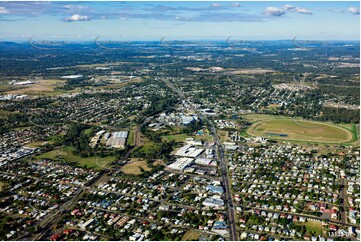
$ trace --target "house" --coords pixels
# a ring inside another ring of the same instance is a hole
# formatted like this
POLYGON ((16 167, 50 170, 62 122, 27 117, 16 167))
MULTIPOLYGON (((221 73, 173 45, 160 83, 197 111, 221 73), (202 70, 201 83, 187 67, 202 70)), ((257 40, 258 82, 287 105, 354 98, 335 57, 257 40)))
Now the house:
POLYGON ((246 232, 242 232, 240 236, 240 238, 244 240, 245 239, 246 239, 248 234, 246 232))
POLYGON ((212 228, 212 230, 226 230, 227 228, 226 222, 222 221, 217 221, 215 222, 214 223, 214 224, 212 228))
POLYGON ((331 225, 329 227, 331 231, 337 231, 338 230, 338 226, 333 224, 329 224, 331 225))
POLYGON ((86 228, 95 220, 93 219, 89 219, 87 222, 80 224, 79 225, 80 228, 84 230, 86 230, 86 228))
POLYGON ((246 223, 246 219, 245 218, 241 218, 240 221, 240 223, 246 223))

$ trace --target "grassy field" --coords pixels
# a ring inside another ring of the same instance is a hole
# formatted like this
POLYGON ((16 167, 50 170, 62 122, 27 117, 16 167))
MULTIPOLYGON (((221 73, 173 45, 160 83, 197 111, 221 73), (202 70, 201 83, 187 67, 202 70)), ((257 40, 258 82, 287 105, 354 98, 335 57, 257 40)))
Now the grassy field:
POLYGON ((186 134, 173 134, 175 135, 171 135, 163 136, 161 137, 167 141, 172 141, 174 140, 176 142, 183 142, 187 139, 185 138, 191 138, 191 136, 189 136, 186 134))
POLYGON ((0 181, 0 192, 2 192, 6 186, 7 184, 3 182, 0 181))
POLYGON ((276 119, 281 119, 288 118, 285 116, 277 116, 265 114, 245 114, 247 115, 243 115, 242 117, 250 121, 250 122, 254 122, 263 120, 276 119))
POLYGON ((35 95, 39 95, 54 96, 66 93, 68 92, 63 90, 62 91, 58 90, 55 90, 55 88, 63 86, 65 82, 64 80, 36 80, 36 83, 28 86, 22 87, 17 88, 17 89, 6 92, 9 94, 20 94, 35 95))
POLYGON ((228 139, 228 131, 221 130, 217 130, 217 132, 219 136, 222 141, 227 141, 228 139))
POLYGON ((5 118, 9 115, 15 113, 13 112, 12 112, 4 110, 0 110, 0 118, 5 118))
POLYGON ((133 159, 121 168, 121 171, 127 174, 131 174, 138 175, 142 173, 140 168, 142 168, 147 171, 152 170, 147 166, 147 162, 145 160, 133 158, 133 159))
POLYGON ((134 144, 134 135, 135 131, 133 129, 129 131, 129 134, 127 139, 126 144, 129 145, 133 146, 134 144))
POLYGON ((186 138, 193 138, 195 140, 201 140, 210 141, 212 140, 212 136, 206 135, 202 135, 190 136, 186 134, 171 134, 173 135, 168 135, 162 136, 163 140, 170 142, 169 141, 181 142, 185 142, 186 140, 186 138))
MULTIPOLYGON (((43 146, 46 142, 42 141, 40 141, 36 142, 30 143, 26 145, 27 147, 36 148, 43 146)), ((49 141, 48 143, 50 143, 49 141)))
POLYGON ((85 157, 85 158, 72 154, 73 147, 64 147, 63 148, 55 150, 50 151, 38 156, 37 157, 37 158, 42 159, 63 159, 68 162, 76 162, 81 166, 85 166, 91 168, 102 168, 107 166, 103 164, 107 164, 117 159, 113 156, 109 156, 100 158, 96 156, 89 157, 85 157))
POLYGON ((182 240, 183 241, 194 241, 198 240, 199 236, 200 238, 201 232, 193 230, 189 230, 183 235, 182 240))
POLYGON ((352 134, 352 139, 346 142, 344 142, 341 144, 348 146, 359 146, 360 144, 359 136, 360 138, 359 129, 359 124, 349 124, 342 123, 335 125, 337 126, 344 129, 348 131, 352 134))
POLYGON ((145 143, 141 148, 141 151, 145 152, 143 153, 148 153, 156 148, 156 144, 150 141, 150 142, 145 143))
POLYGON ((278 118, 278 117, 271 119, 272 116, 268 115, 264 115, 267 117, 257 117, 258 119, 247 131, 248 134, 254 136, 258 136, 275 139, 287 140, 304 141, 326 143, 335 143, 348 142, 353 140, 352 132, 346 128, 328 123, 313 122, 289 119, 290 118, 278 118))
POLYGON ((310 220, 304 223, 296 223, 299 225, 305 225, 306 227, 306 232, 310 233, 313 232, 313 233, 318 235, 322 235, 322 223, 320 221, 316 221, 310 220))

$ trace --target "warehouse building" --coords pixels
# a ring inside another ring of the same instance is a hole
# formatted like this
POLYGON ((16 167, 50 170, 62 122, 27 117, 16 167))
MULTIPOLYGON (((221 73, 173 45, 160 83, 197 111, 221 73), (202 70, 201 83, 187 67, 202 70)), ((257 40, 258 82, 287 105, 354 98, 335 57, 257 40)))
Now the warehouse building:
POLYGON ((198 157, 203 151, 204 153, 204 149, 197 148, 193 146, 189 145, 186 145, 182 147, 174 154, 177 156, 187 157, 191 157, 193 158, 198 157))
POLYGON ((109 137, 106 142, 106 145, 115 148, 124 148, 126 143, 126 140, 128 136, 128 131, 121 131, 117 132, 113 132, 110 137, 106 134, 105 136, 109 137))
POLYGON ((170 169, 175 170, 182 171, 193 163, 194 160, 190 158, 178 158, 175 162, 167 166, 170 169))

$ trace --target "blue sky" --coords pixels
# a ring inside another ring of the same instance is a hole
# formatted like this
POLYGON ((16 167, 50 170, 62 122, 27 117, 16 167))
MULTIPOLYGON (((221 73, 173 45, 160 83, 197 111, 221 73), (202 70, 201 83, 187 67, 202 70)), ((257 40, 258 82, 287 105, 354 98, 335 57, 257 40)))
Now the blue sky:
POLYGON ((0 2, 0 40, 28 40, 32 35, 34 39, 53 40, 91 40, 98 36, 103 40, 158 40, 164 36, 169 40, 200 40, 205 39, 224 40, 230 36, 234 39, 263 40, 291 39, 296 36, 300 39, 327 40, 358 40, 360 35, 360 23, 359 2, 335 1, 310 2, 286 1, 245 2, 241 1, 235 2, 212 1, 208 2, 182 2, 149 1, 145 2, 0 2))

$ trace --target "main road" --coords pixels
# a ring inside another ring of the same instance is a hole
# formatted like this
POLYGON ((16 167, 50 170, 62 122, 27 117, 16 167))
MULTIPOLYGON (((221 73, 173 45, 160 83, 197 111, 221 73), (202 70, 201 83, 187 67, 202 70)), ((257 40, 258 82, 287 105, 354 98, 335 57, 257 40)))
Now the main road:
POLYGON ((218 155, 220 170, 221 168, 222 179, 225 189, 225 193, 227 213, 228 222, 229 224, 230 240, 237 241, 238 239, 236 227, 235 213, 233 204, 232 193, 228 173, 227 163, 225 159, 225 155, 224 148, 220 141, 219 137, 212 121, 209 120, 207 116, 201 113, 195 108, 193 106, 185 96, 182 91, 178 89, 178 88, 168 81, 164 80, 168 87, 170 88, 181 97, 181 99, 185 101, 190 108, 191 109, 198 114, 201 119, 207 121, 211 133, 214 141, 217 147, 217 157, 218 155))

